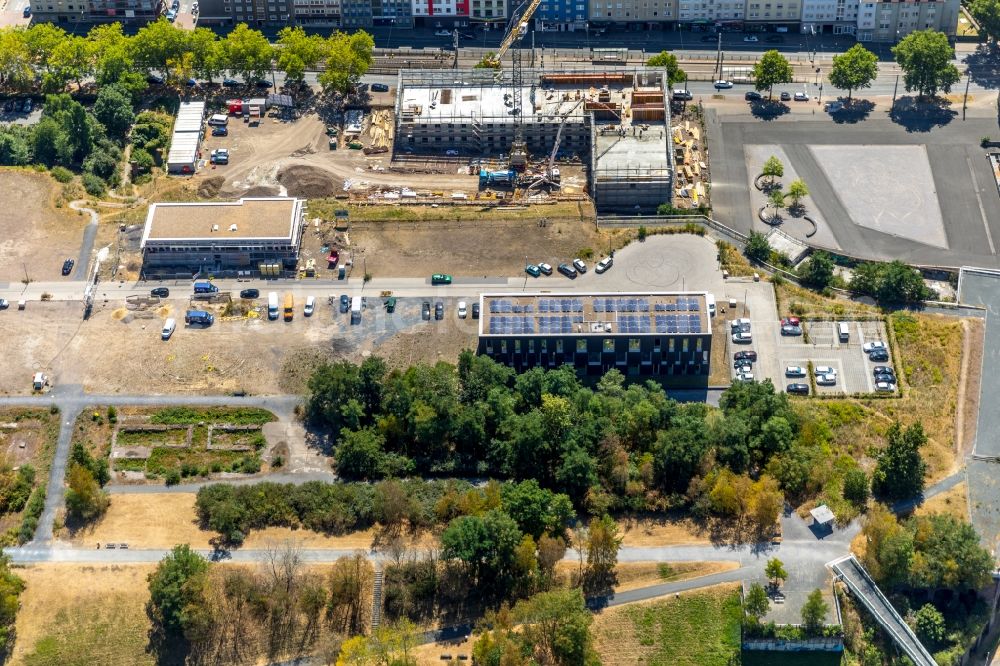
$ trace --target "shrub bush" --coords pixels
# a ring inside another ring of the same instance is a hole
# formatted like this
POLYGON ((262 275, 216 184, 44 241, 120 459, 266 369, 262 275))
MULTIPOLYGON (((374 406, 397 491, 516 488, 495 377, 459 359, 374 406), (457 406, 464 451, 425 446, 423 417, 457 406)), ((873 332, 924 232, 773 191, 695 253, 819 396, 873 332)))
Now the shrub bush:
POLYGON ((99 177, 92 173, 83 173, 82 180, 83 186, 88 194, 96 197, 103 196, 106 192, 107 187, 105 182, 99 177))
POLYGON ((59 182, 64 184, 69 182, 74 178, 74 174, 70 170, 60 166, 55 166, 50 171, 51 175, 59 182))

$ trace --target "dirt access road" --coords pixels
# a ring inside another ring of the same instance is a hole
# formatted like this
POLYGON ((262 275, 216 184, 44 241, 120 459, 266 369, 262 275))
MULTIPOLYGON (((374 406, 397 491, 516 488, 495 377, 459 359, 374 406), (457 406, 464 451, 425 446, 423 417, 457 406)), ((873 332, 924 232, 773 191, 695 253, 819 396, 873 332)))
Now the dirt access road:
POLYGON ((4 192, 3 200, 15 205, 0 207, 0 281, 18 282, 25 279, 44 280, 68 279, 61 276, 62 262, 68 258, 76 259, 79 253, 84 231, 90 216, 66 208, 58 209, 55 204, 61 186, 48 175, 20 169, 0 169, 0 191, 4 192))
POLYGON ((441 174, 397 173, 388 171, 390 154, 366 156, 359 150, 340 149, 333 151, 329 150, 326 126, 316 114, 310 113, 295 120, 283 120, 268 116, 255 128, 233 117, 229 123, 229 135, 224 137, 206 136, 203 152, 206 156, 215 148, 230 148, 230 164, 220 166, 208 166, 193 177, 196 184, 221 176, 225 181, 220 185, 214 182, 211 186, 223 199, 247 195, 284 194, 314 198, 342 194, 345 180, 353 181, 356 187, 371 186, 475 192, 479 185, 476 177, 457 173, 453 175, 441 174))

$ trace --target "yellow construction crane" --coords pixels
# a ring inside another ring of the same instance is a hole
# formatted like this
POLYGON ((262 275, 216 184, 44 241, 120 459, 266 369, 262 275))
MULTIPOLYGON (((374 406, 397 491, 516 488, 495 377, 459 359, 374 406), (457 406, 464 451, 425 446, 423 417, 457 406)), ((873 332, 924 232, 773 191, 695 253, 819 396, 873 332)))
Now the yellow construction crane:
MULTIPOLYGON (((523 77, 521 48, 516 48, 512 53, 512 83, 511 98, 513 103, 514 137, 511 147, 510 168, 520 171, 526 167, 528 156, 522 120, 523 109, 522 102, 523 77)), ((542 0, 531 0, 521 14, 517 10, 524 6, 524 2, 513 12, 507 32, 499 48, 492 58, 484 58, 483 64, 498 70, 501 68, 501 60, 511 47, 527 33, 530 20, 542 0)))

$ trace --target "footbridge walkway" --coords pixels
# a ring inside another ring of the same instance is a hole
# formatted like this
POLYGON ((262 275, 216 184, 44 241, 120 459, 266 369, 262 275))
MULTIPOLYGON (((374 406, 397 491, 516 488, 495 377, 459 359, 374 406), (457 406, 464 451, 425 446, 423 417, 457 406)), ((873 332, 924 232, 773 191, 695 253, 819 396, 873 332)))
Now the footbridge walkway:
POLYGON ((861 602, 916 666, 937 666, 937 662, 890 603, 855 556, 851 554, 826 564, 848 588, 855 598, 861 602))

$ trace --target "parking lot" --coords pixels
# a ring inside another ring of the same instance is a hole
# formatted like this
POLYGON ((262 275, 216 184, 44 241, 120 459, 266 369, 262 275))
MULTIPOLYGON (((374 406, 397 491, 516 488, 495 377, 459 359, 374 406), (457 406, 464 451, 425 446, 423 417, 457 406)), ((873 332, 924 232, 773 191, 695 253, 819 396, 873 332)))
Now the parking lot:
POLYGON ((839 340, 838 321, 801 322, 803 334, 797 336, 781 335, 781 321, 777 314, 771 285, 764 283, 737 284, 730 281, 726 294, 737 291, 746 299, 746 305, 738 301, 736 310, 726 314, 728 321, 742 316, 751 320, 752 343, 735 343, 727 326, 727 359, 733 379, 737 376, 733 355, 738 351, 752 350, 757 352, 757 359, 752 365, 752 375, 757 382, 769 378, 778 390, 784 390, 789 383, 814 384, 816 395, 870 393, 875 392, 874 369, 878 365, 893 366, 892 359, 885 362, 872 362, 862 348, 865 342, 886 341, 885 325, 880 321, 847 321, 849 338, 846 342, 839 340), (832 368, 836 375, 836 383, 828 386, 816 384, 809 375, 810 361, 814 368, 825 366, 832 368), (785 370, 791 366, 801 367, 806 373, 797 377, 786 377, 785 370))

